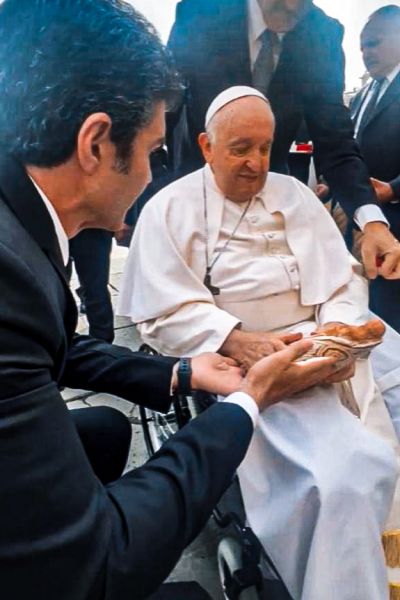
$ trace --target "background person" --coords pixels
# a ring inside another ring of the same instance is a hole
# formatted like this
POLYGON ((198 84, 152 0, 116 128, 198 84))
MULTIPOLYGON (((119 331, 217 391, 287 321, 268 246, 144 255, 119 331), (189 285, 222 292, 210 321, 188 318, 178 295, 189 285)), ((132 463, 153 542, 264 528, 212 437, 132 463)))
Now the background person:
MULTIPOLYGON (((351 105, 351 115, 354 123, 357 140, 366 163, 382 210, 390 224, 393 235, 400 240, 400 51, 400 6, 389 5, 379 9, 371 15, 362 31, 360 43, 365 65, 372 79, 355 97, 351 105)), ((400 332, 400 281, 387 281, 383 277, 379 277, 370 284, 370 308, 396 330, 400 332)))

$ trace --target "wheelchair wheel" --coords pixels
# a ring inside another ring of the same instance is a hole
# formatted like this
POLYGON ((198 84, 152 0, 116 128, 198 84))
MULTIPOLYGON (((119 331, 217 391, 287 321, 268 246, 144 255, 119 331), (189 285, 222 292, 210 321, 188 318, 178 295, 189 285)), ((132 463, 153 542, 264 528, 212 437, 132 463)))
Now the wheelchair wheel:
POLYGON ((220 541, 218 548, 218 556, 217 554, 219 575, 225 600, 260 600, 261 596, 255 583, 249 582, 247 587, 237 586, 231 585, 236 576, 238 571, 243 570, 242 549, 238 541, 232 537, 226 537, 220 541))
POLYGON ((151 456, 160 449, 162 445, 198 413, 197 401, 190 397, 179 396, 175 399, 169 412, 165 414, 150 410, 143 407, 139 407, 141 422, 146 446, 149 456, 151 456))
POLYGON ((139 407, 141 421, 145 443, 149 456, 151 456, 161 448, 162 444, 178 431, 179 427, 174 408, 166 414, 162 414, 143 407, 139 407))

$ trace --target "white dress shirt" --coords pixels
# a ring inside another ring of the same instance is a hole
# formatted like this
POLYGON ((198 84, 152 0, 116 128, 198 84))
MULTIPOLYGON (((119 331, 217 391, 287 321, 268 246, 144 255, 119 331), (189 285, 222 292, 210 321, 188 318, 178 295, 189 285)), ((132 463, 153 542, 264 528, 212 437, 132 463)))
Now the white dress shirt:
MULTIPOLYGON (((371 80, 369 85, 365 92, 364 96, 362 100, 362 104, 361 108, 358 113, 357 117, 355 121, 355 135, 357 136, 360 124, 365 111, 370 101, 373 94, 373 85, 376 80, 371 80)), ((386 92, 390 85, 393 81, 400 71, 400 62, 388 75, 383 78, 383 82, 377 99, 377 104, 378 104, 386 92)))
MULTIPOLYGON (((261 38, 262 35, 267 28, 260 6, 257 0, 247 0, 248 22, 248 35, 251 67, 253 68, 262 45, 261 38)), ((281 42, 286 34, 283 33, 277 33, 278 37, 281 42)), ((280 57, 276 56, 275 55, 275 68, 280 57)))
POLYGON ((59 245, 64 265, 66 266, 68 262, 69 258, 69 245, 68 238, 59 218, 55 209, 50 201, 39 186, 29 174, 29 176, 32 182, 38 192, 44 203, 47 209, 53 223, 55 230, 56 235, 59 245))

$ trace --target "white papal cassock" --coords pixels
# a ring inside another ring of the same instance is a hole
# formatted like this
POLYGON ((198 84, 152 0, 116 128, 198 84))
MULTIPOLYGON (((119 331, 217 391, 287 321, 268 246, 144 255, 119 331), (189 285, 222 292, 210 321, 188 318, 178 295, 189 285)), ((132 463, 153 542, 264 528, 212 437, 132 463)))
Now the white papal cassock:
MULTIPOLYGON (((118 309, 119 314, 128 315, 136 322, 143 340, 164 354, 179 356, 217 350, 233 328, 241 321, 243 330, 298 330, 308 333, 317 325, 334 321, 358 325, 368 318, 366 282, 354 272, 341 236, 329 215, 311 191, 292 177, 270 173, 263 191, 250 202, 244 217, 240 220, 247 205, 231 202, 223 196, 216 186, 211 170, 207 167, 166 187, 146 205, 136 228, 124 274, 118 309), (220 294, 214 297, 203 284, 207 263, 207 253, 209 262, 219 256, 212 270, 212 284, 220 289, 220 294), (235 236, 227 241, 239 222, 235 236)), ((294 600, 383 600, 388 597, 386 573, 380 538, 385 526, 399 528, 398 514, 392 500, 397 480, 397 440, 388 413, 372 379, 369 361, 359 361, 353 386, 361 410, 361 422, 342 406, 334 386, 317 387, 273 406, 262 414, 247 455, 239 470, 239 475, 248 521, 271 557, 294 600)))

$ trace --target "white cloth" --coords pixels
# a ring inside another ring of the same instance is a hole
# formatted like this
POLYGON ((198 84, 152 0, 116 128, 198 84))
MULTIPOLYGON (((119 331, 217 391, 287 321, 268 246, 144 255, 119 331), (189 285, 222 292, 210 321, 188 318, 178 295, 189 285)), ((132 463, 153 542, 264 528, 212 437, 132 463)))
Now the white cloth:
POLYGON ((247 413, 251 419, 255 428, 258 424, 259 418, 259 410, 257 405, 253 399, 247 394, 242 392, 234 392, 222 400, 224 402, 232 403, 242 407, 247 413))
POLYGON ((400 440, 400 334, 387 325, 384 343, 373 350, 371 359, 375 380, 388 408, 391 418, 399 440, 400 440))
MULTIPOLYGON (((253 200, 236 234, 218 260, 212 272, 212 283, 221 287, 221 295, 213 297, 202 282, 206 269, 204 206, 202 191, 202 174, 200 170, 165 188, 147 204, 138 222, 124 273, 118 311, 139 321, 138 328, 144 339, 163 353, 178 355, 218 349, 232 328, 240 321, 243 329, 251 329, 259 319, 261 328, 311 331, 317 324, 332 321, 359 323, 367 318, 367 283, 352 271, 349 257, 340 234, 325 209, 308 188, 291 178, 270 173, 264 190, 253 200)), ((275 405, 260 415, 252 443, 239 472, 246 513, 250 524, 268 552, 295 600, 385 600, 388 587, 380 536, 388 516, 397 479, 397 463, 392 447, 399 447, 388 414, 368 372, 371 366, 363 360, 356 380, 362 418, 373 433, 343 407, 334 387, 315 388, 275 405)), ((210 169, 206 169, 208 221, 208 248, 210 261, 223 247, 244 208, 225 200, 215 185, 210 169)))

